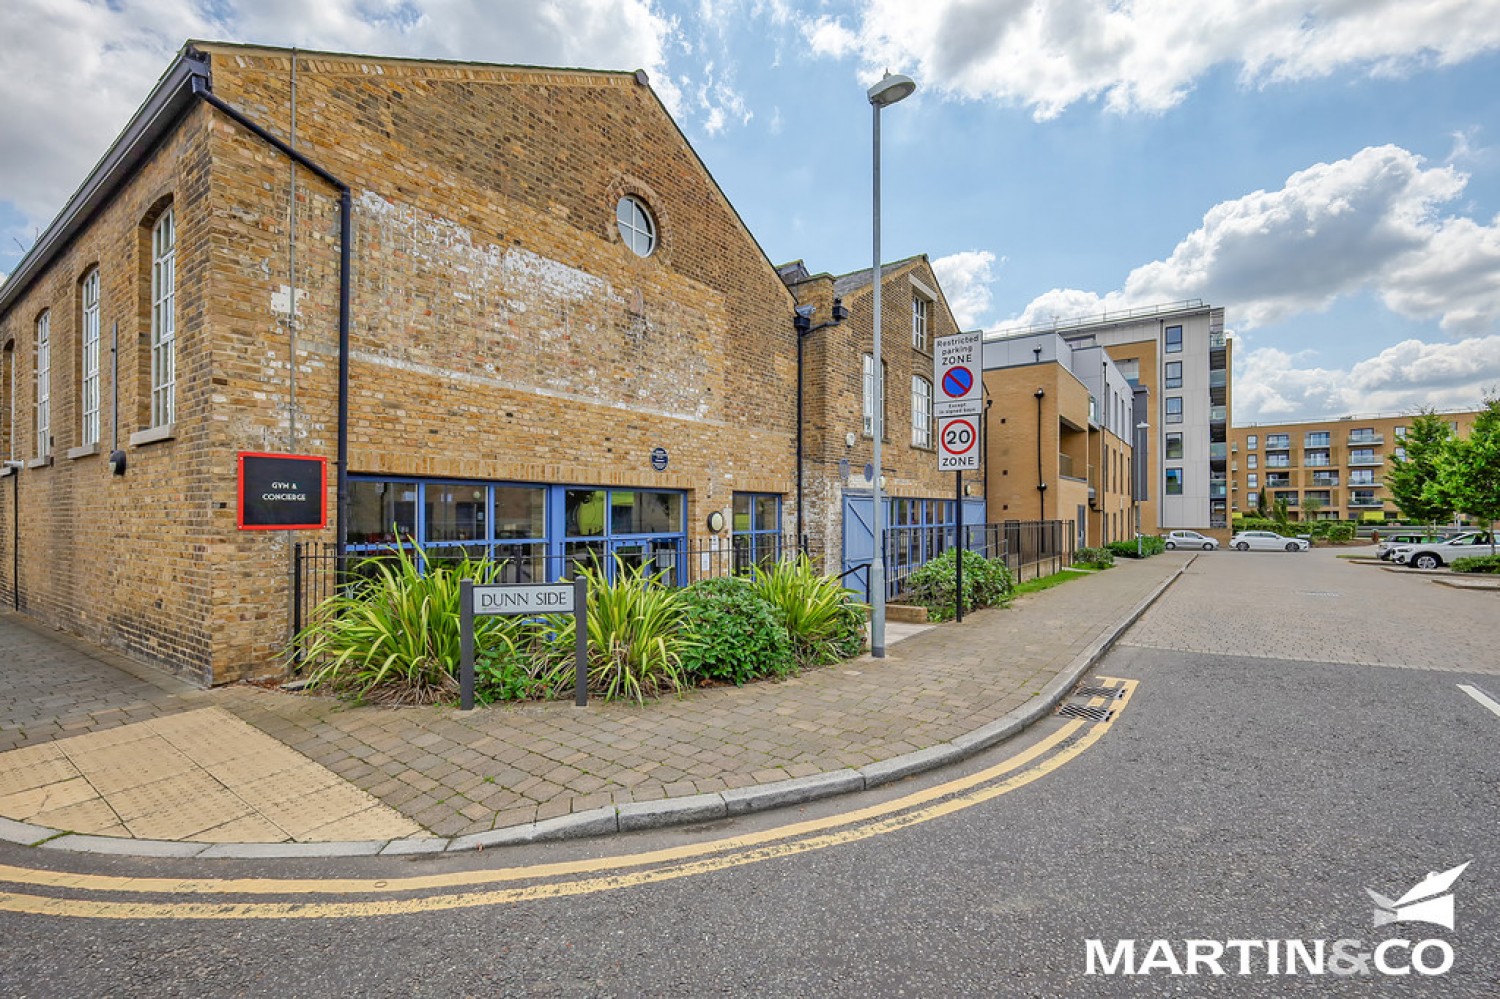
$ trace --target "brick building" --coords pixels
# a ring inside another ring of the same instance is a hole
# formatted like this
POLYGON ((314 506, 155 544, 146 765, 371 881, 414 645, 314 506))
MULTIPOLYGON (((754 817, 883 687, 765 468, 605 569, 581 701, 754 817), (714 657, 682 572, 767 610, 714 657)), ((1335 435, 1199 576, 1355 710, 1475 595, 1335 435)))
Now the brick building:
MULTIPOLYGON (((825 539, 826 570, 839 572, 869 559, 873 551, 873 483, 865 474, 873 459, 874 406, 878 390, 884 399, 882 454, 885 522, 890 532, 887 572, 893 593, 904 575, 950 545, 957 519, 958 487, 953 473, 938 471, 936 423, 933 419, 934 340, 960 331, 925 254, 881 265, 883 390, 876 386, 873 352, 873 268, 839 276, 810 272, 802 260, 781 266, 780 273, 811 321, 803 346, 805 430, 803 484, 810 536, 825 539), (844 322, 831 323, 836 299, 849 313, 844 322)), ((974 526, 986 522, 980 472, 965 473, 964 523, 974 526)), ((863 575, 855 574, 850 585, 862 585, 863 575)))
MULTIPOLYGON (((431 546, 488 550, 508 559, 515 579, 554 573, 566 558, 618 552, 687 573, 692 549, 756 549, 796 534, 796 303, 838 290, 838 281, 809 278, 794 297, 640 74, 519 68, 312 53, 213 43, 188 44, 120 137, 0 290, 8 477, 0 493, 0 536, 20 543, 0 564, 0 591, 37 619, 216 684, 268 670, 286 642, 292 541, 344 541, 354 551, 411 532, 431 546), (328 459, 328 527, 318 532, 239 530, 236 460, 244 452, 305 454, 328 459)), ((808 343, 815 378, 808 486, 812 543, 835 548, 837 459, 861 466, 862 436, 850 447, 835 412, 860 390, 858 371, 840 372, 832 336, 808 343)), ((911 303, 925 296, 934 333, 953 324, 924 259, 897 265, 886 280, 924 296, 886 295, 891 324, 911 323, 911 303)), ((888 450, 890 487, 902 497, 943 496, 918 447, 888 450)), ((921 369, 920 347, 890 352, 890 439, 904 445, 910 419, 903 385, 921 369)), ((835 336, 857 336, 861 291, 853 281, 841 291, 857 316, 835 336)))
POLYGON ((987 499, 992 517, 998 520, 1029 519, 1070 521, 1076 547, 1096 546, 1135 538, 1140 502, 1146 497, 1143 461, 1150 445, 1140 424, 1148 421, 1149 391, 1137 381, 1128 380, 1103 347, 1068 340, 1057 333, 1039 332, 984 342, 984 383, 993 404, 986 431, 987 499))
MULTIPOLYGON (((1254 516, 1263 496, 1267 511, 1283 499, 1293 520, 1358 520, 1378 523, 1399 520, 1399 512, 1385 485, 1384 476, 1390 457, 1404 457, 1402 442, 1412 417, 1408 415, 1349 416, 1333 420, 1248 424, 1231 429, 1230 474, 1232 510, 1235 516, 1254 516)), ((1477 409, 1441 413, 1456 436, 1466 436, 1478 414, 1477 409)))

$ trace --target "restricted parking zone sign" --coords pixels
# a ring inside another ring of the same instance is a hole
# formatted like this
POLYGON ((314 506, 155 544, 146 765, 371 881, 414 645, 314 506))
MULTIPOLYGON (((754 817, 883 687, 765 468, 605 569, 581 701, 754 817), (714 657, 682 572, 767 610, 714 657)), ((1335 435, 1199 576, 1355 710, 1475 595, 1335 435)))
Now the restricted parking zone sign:
POLYGON ((958 416, 939 420, 939 467, 941 471, 954 471, 975 470, 980 469, 978 439, 978 416, 958 416))

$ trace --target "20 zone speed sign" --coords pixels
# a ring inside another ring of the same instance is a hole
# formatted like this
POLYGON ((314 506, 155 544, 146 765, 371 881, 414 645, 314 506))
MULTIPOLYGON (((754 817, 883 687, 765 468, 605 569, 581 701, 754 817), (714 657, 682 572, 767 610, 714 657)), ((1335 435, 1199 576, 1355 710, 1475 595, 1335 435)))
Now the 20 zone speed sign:
POLYGON ((976 470, 980 468, 978 441, 978 417, 962 416, 939 420, 939 471, 976 470))

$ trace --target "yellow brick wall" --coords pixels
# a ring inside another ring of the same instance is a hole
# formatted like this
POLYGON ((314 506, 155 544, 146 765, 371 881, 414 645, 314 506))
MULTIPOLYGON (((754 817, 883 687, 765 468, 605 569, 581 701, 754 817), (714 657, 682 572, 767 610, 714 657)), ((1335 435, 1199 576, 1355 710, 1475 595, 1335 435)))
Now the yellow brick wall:
MULTIPOLYGON (((780 493, 793 525, 794 300, 652 92, 627 73, 557 72, 316 56, 296 60, 296 147, 352 187, 354 211, 349 472, 686 489, 689 545, 705 545, 709 510, 729 510, 735 490, 780 493), (615 203, 626 192, 642 198, 654 212, 661 244, 649 259, 634 256, 616 232, 615 203), (669 451, 669 469, 656 473, 648 459, 655 446, 669 451)), ((178 424, 174 440, 129 448, 129 474, 110 478, 101 455, 22 472, 23 605, 44 620, 216 683, 270 671, 287 638, 291 542, 334 539, 339 212, 336 192, 303 169, 296 172, 296 227, 290 224, 293 177, 289 160, 224 116, 201 105, 3 323, 20 372, 31 371, 27 329, 40 307, 53 306, 54 371, 71 364, 72 320, 60 321, 84 266, 98 259, 105 276, 104 327, 121 322, 123 434, 140 428, 143 312, 139 220, 163 196, 175 197, 178 222, 178 424), (290 450, 329 458, 329 529, 319 534, 236 530, 236 453, 290 450), (294 402, 287 292, 298 289, 294 402)), ((291 137, 293 74, 289 52, 210 45, 214 92, 282 139, 291 137)), ((54 377, 59 451, 72 444, 74 379, 54 377)))

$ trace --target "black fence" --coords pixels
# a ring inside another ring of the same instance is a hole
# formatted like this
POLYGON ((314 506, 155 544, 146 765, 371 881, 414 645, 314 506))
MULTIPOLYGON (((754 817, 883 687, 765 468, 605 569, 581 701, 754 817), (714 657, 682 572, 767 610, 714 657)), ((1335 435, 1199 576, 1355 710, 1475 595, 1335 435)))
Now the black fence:
MULTIPOLYGON (((488 556, 500 564, 497 583, 536 583, 571 578, 577 565, 599 566, 612 577, 615 557, 628 567, 643 567, 667 585, 686 586, 701 579, 748 574, 755 565, 768 565, 806 553, 817 566, 828 565, 839 553, 800 547, 783 534, 736 535, 731 542, 706 548, 688 548, 678 539, 566 543, 561 554, 549 554, 544 544, 427 544, 420 555, 408 548, 409 555, 435 563, 488 556)), ((964 526, 966 547, 989 558, 1003 558, 1018 579, 1060 569, 1072 563, 1074 531, 1069 521, 1009 521, 964 526)), ((300 634, 320 603, 372 571, 374 561, 395 558, 393 549, 350 549, 340 558, 335 545, 327 543, 299 543, 293 546, 293 634, 300 634)), ((911 573, 956 544, 956 528, 948 527, 890 527, 885 530, 888 600, 900 596, 911 573)), ((843 584, 869 602, 869 561, 851 565, 840 577, 843 584)))
MULTIPOLYGON (((1012 521, 964 526, 965 548, 991 559, 1002 559, 1019 579, 1029 567, 1038 576, 1044 571, 1058 571, 1072 562, 1074 534, 1072 521, 1012 521)), ((907 588, 906 582, 912 573, 957 544, 957 529, 951 525, 943 527, 888 527, 885 532, 887 598, 898 598, 907 588)))
MULTIPOLYGON (((643 568, 669 586, 686 586, 701 579, 748 574, 755 565, 770 565, 805 553, 820 565, 822 552, 798 547, 780 533, 736 537, 733 542, 706 548, 686 548, 680 541, 650 540, 635 542, 585 542, 565 544, 562 554, 548 554, 545 544, 488 545, 426 544, 420 556, 414 548, 406 549, 408 556, 435 564, 489 556, 500 565, 495 582, 507 584, 540 583, 572 578, 577 565, 601 567, 611 579, 615 572, 615 557, 628 568, 643 568)), ((298 635, 311 620, 313 609, 347 585, 374 571, 374 563, 396 558, 394 549, 348 549, 341 559, 332 543, 299 543, 293 546, 293 633, 298 635)))

